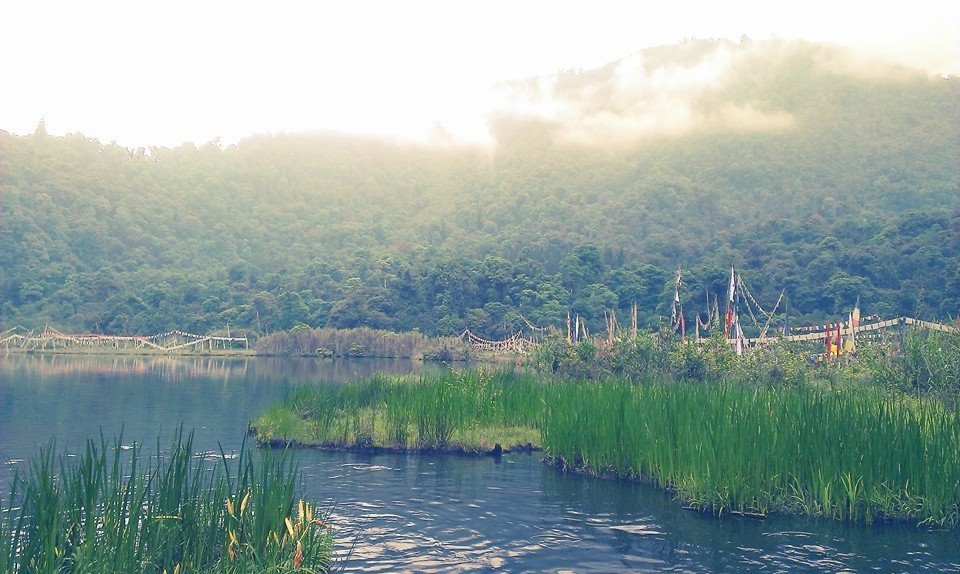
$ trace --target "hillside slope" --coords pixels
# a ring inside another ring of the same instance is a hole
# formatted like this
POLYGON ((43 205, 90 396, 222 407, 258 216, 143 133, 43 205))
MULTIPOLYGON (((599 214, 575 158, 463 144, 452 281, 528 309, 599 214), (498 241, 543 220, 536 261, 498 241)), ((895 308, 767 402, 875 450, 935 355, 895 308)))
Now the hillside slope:
POLYGON ((129 150, 76 135, 19 137, 0 131, 0 326, 147 333, 178 327, 202 331, 230 326, 263 332, 305 323, 314 326, 368 326, 451 334, 467 327, 493 337, 511 332, 524 321, 560 324, 569 309, 586 317, 594 330, 603 324, 604 311, 640 305, 642 322, 653 327, 668 310, 673 271, 683 265, 688 309, 703 309, 704 291, 722 296, 730 263, 742 268, 755 295, 768 306, 785 287, 792 321, 816 320, 845 311, 859 296, 867 312, 945 318, 960 314, 960 80, 936 78, 880 62, 862 63, 840 48, 772 39, 765 42, 694 41, 648 50, 596 70, 572 71, 507 86, 516 105, 490 120, 496 147, 421 146, 334 133, 259 135, 225 148, 214 145, 129 150))

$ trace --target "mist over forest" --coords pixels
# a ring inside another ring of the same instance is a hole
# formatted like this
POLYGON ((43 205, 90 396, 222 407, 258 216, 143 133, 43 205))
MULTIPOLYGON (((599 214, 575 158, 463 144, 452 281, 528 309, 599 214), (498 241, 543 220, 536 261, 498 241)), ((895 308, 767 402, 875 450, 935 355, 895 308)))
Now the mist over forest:
POLYGON ((448 335, 468 329, 497 338, 525 324, 562 325, 570 310, 598 331, 611 310, 625 320, 636 303, 642 325, 654 328, 669 314, 675 269, 682 264, 686 313, 705 312, 706 297, 723 299, 731 263, 740 269, 755 298, 770 308, 783 288, 791 324, 841 317, 859 300, 864 313, 946 320, 960 316, 960 81, 860 57, 844 48, 794 41, 695 41, 649 49, 597 69, 575 70, 503 85, 514 103, 490 119, 495 145, 419 144, 334 133, 285 133, 253 136, 228 147, 213 143, 132 150, 75 134, 16 136, 0 130, 0 326, 145 335, 178 327, 200 333, 229 327, 264 333, 297 326, 370 327, 448 335))

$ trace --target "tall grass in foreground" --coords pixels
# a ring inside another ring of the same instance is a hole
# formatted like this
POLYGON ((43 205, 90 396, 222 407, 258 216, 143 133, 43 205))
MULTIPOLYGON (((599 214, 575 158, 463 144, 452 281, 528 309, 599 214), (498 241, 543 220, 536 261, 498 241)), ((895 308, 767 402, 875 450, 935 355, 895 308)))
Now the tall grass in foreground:
POLYGON ((253 423, 260 440, 288 439, 332 447, 380 447, 410 449, 438 449, 457 448, 470 451, 488 450, 499 444, 504 448, 539 442, 537 422, 542 411, 540 382, 531 375, 472 371, 410 377, 391 377, 382 375, 343 385, 322 385, 297 388, 283 404, 273 407, 253 423))
POLYGON ((255 460, 245 448, 235 462, 224 456, 214 464, 192 454, 192 436, 176 435, 169 452, 157 448, 155 456, 145 456, 138 445, 126 452, 119 441, 87 441, 85 450, 75 457, 55 456, 52 445, 39 453, 25 473, 15 475, 6 505, 0 499, 0 573, 128 572, 132 573, 327 572, 331 537, 315 508, 295 498, 294 488, 298 474, 289 454, 266 453, 255 460))
POLYGON ((671 488, 692 505, 720 513, 730 511, 764 513, 771 510, 784 510, 868 522, 881 518, 956 525, 960 511, 960 417, 935 401, 920 402, 906 397, 883 394, 875 390, 847 390, 840 393, 810 389, 650 383, 641 385, 614 382, 599 384, 568 384, 550 388, 542 427, 544 449, 559 463, 596 472, 647 478, 661 486, 671 488))
POLYGON ((920 523, 955 525, 960 521, 960 416, 935 399, 920 400, 871 388, 843 387, 840 391, 801 386, 777 387, 718 383, 648 382, 640 384, 617 381, 586 382, 539 380, 528 374, 461 372, 411 378, 377 377, 344 385, 301 388, 255 421, 259 440, 281 439, 335 447, 379 447, 486 450, 498 442, 506 448, 531 442, 544 448, 549 460, 566 467, 595 473, 645 479, 676 492, 686 504, 717 513, 786 511, 866 522, 889 519, 920 523))

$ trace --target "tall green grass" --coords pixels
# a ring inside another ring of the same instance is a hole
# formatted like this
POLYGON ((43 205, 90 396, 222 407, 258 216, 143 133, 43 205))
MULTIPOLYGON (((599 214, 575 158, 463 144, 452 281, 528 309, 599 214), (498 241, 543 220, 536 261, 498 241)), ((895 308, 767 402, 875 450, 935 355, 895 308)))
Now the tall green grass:
POLYGON ((344 385, 301 388, 255 421, 259 440, 290 440, 335 447, 385 447, 482 450, 499 443, 505 447, 530 442, 545 449, 548 460, 576 470, 649 480, 676 493, 686 504, 717 513, 797 512, 863 522, 890 520, 954 525, 960 522, 960 416, 935 399, 920 399, 847 384, 835 390, 798 385, 779 387, 728 383, 706 384, 649 381, 639 384, 622 381, 587 382, 543 380, 521 373, 459 372, 413 378, 377 377, 344 385))
POLYGON ((919 401, 870 389, 857 389, 835 392, 799 387, 782 388, 664 383, 633 384, 614 382, 601 384, 570 384, 552 387, 545 400, 547 410, 543 420, 543 447, 558 463, 595 472, 650 479, 660 486, 675 489, 681 498, 694 506, 720 513, 728 511, 760 513, 782 510, 867 522, 881 518, 956 525, 960 511, 960 417, 936 401, 919 401))
POLYGON ((192 453, 192 437, 178 433, 168 451, 157 446, 154 456, 145 455, 139 445, 126 450, 119 441, 87 441, 85 450, 74 457, 56 456, 52 444, 31 461, 28 471, 15 474, 6 503, 0 499, 0 572, 22 574, 89 572, 184 573, 329 571, 331 536, 322 517, 294 494, 298 473, 290 455, 266 452, 255 459, 245 447, 235 462, 223 455, 214 463, 192 453))
POLYGON ((498 444, 506 448, 539 441, 538 418, 542 410, 540 382, 532 375, 497 372, 469 371, 410 377, 392 377, 381 375, 344 385, 323 385, 297 388, 282 405, 275 406, 253 422, 261 441, 290 440, 333 447, 378 447, 412 449, 440 449, 455 448, 470 451, 488 450, 498 444))

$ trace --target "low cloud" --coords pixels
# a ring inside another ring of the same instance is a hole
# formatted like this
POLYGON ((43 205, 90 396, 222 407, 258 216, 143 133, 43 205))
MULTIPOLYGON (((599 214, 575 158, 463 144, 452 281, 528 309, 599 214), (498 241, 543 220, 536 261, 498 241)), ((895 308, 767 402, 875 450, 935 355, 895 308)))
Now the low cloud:
POLYGON ((761 102, 723 101, 722 92, 729 78, 747 62, 755 49, 749 45, 724 42, 691 42, 672 47, 644 51, 595 70, 568 72, 505 85, 510 113, 541 119, 556 126, 556 138, 562 142, 592 145, 628 145, 647 138, 684 135, 700 130, 728 130, 746 132, 785 130, 795 126, 794 118, 788 112, 765 109, 761 102))

